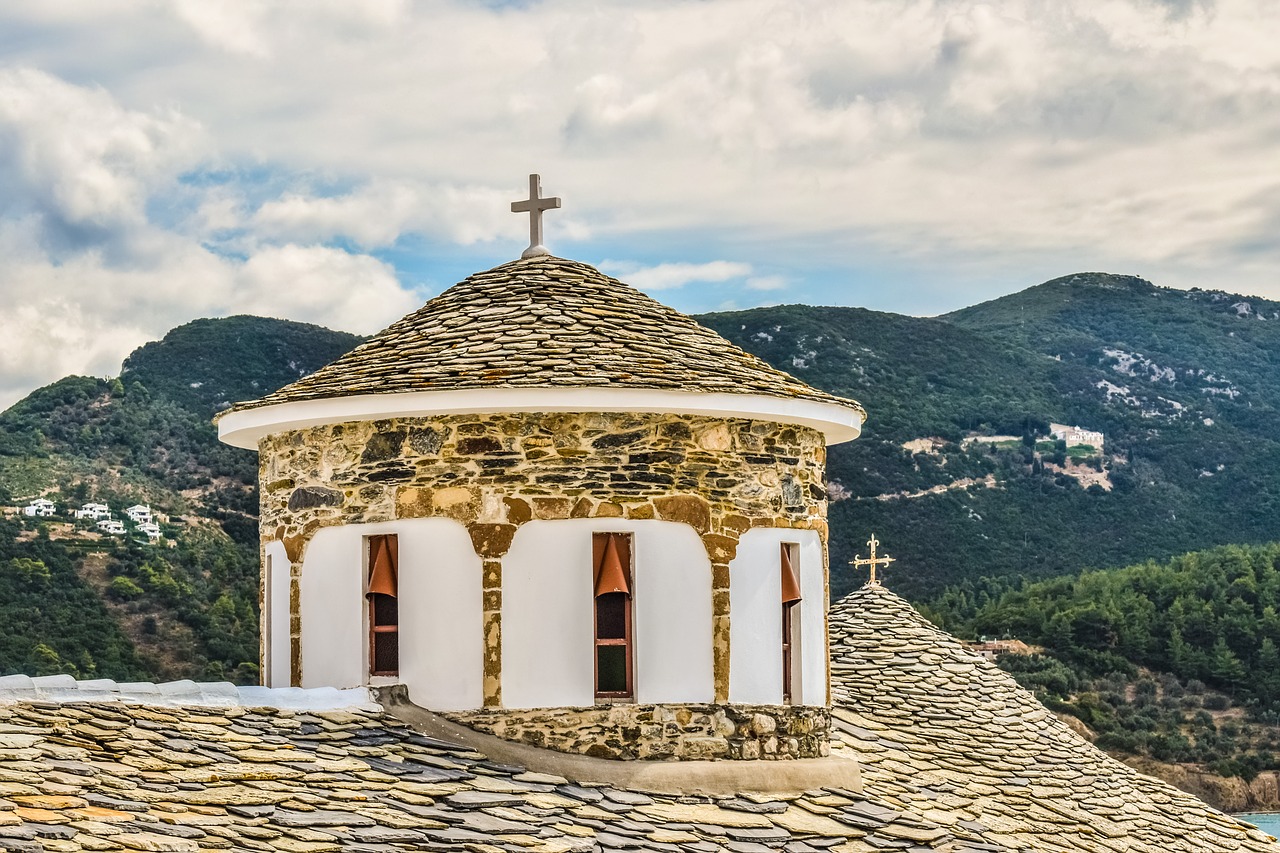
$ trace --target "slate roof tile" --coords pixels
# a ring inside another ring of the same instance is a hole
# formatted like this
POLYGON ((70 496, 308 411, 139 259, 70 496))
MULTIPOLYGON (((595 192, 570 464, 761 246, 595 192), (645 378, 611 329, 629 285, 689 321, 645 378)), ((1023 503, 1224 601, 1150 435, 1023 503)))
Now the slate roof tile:
MULTIPOLYGON (((938 824, 947 824, 947 813, 958 818, 949 829, 972 843, 995 843, 1013 850, 1060 851, 1145 851, 1161 853, 1220 850, 1280 851, 1270 838, 1169 785, 1140 774, 1103 753, 1066 726, 1003 671, 924 619, 909 604, 883 587, 867 585, 834 604, 830 613, 833 684, 833 725, 840 745, 833 752, 858 756, 868 800, 918 812, 938 824)), ((877 832, 888 837, 904 837, 897 828, 877 832)))
MULTIPOLYGON (((800 839, 823 849, 855 839, 859 831, 841 821, 816 819, 793 802, 765 798, 762 812, 741 810, 746 799, 678 797, 564 783, 561 779, 488 762, 474 751, 417 735, 395 719, 374 711, 346 712, 192 708, 128 704, 17 702, 0 706, 0 850, 211 850, 215 849, 328 850, 528 850, 554 853, 605 848, 649 850, 773 850, 800 839), (191 765, 197 750, 234 754, 239 762, 191 765), (87 724, 97 729, 92 738, 66 745, 66 731, 87 724), (451 771, 447 781, 416 782, 420 770, 451 771), (376 743, 353 752, 347 745, 370 737, 376 743), (303 767, 326 766, 331 772, 303 774, 303 767), (278 754, 289 753, 291 767, 280 763, 278 754), (48 772, 55 763, 74 772, 48 772), (254 742, 252 730, 272 740, 254 742)), ((901 832, 914 834, 921 823, 885 805, 877 813, 902 820, 901 832)), ((942 827, 925 823, 939 837, 950 837, 942 827)), ((941 842, 921 849, 948 850, 941 842)))
POLYGON ((829 789, 790 795, 746 794, 735 797, 673 796, 587 785, 488 761, 479 753, 416 733, 377 710, 335 711, 16 700, 0 706, 0 851, 152 850, 433 851, 572 853, 606 849, 711 853, 933 851, 976 853, 1035 851, 1179 853, 1196 850, 1280 851, 1267 837, 1160 782, 1141 776, 1080 739, 1002 672, 929 624, 899 598, 879 587, 866 587, 838 603, 831 613, 837 752, 857 757, 863 769, 864 792, 829 789))
POLYGON ((863 410, 858 403, 822 392, 771 366, 684 315, 585 264, 547 255, 510 262, 471 276, 323 368, 257 400, 237 403, 232 411, 289 402, 363 394, 515 387, 614 387, 759 395, 820 401, 863 410))

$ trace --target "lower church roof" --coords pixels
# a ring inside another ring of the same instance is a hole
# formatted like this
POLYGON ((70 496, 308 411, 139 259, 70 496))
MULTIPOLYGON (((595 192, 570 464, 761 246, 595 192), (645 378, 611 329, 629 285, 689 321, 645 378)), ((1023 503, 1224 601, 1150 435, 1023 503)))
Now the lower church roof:
POLYGON ((830 616, 833 728, 841 750, 858 758, 866 793, 892 805, 944 823, 960 834, 1019 850, 1054 851, 1172 851, 1280 850, 1270 837, 1210 808, 1200 799, 1138 772, 1105 754, 1071 729, 1002 670, 926 620, 904 600, 880 586, 865 586, 833 605, 830 616))
POLYGON ((1220 851, 1280 851, 1271 838, 1160 782, 1140 775, 1084 742, 1002 672, 920 617, 907 603, 880 587, 866 587, 834 605, 831 615, 834 715, 840 740, 834 751, 861 763, 864 791, 821 789, 787 795, 678 796, 575 783, 489 760, 480 753, 422 735, 383 711, 363 709, 333 711, 28 700, 0 704, 0 850, 198 851, 214 849, 320 851, 466 850, 476 852, 627 850, 768 853, 907 851, 1220 851))

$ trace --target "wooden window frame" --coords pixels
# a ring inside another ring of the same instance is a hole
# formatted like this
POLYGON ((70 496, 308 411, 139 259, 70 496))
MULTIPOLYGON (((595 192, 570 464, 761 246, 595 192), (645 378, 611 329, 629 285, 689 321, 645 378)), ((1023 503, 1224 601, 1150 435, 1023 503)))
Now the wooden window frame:
MULTIPOLYGON (((634 605, 633 594, 615 592, 592 596, 593 618, 593 686, 595 699, 600 702, 634 701, 635 690, 634 677, 634 648, 633 617, 634 605), (625 669, 625 689, 621 691, 601 691, 600 686, 599 649, 605 646, 620 646, 624 647, 625 669), (599 623, 601 600, 607 595, 625 595, 625 604, 623 610, 623 638, 601 638, 599 623)), ((601 560, 608 537, 617 537, 617 542, 625 545, 621 549, 621 556, 630 586, 634 587, 633 554, 634 538, 630 532, 593 532, 593 552, 592 575, 593 580, 601 560)))
MULTIPOLYGON (((781 639, 783 704, 795 704, 796 681, 795 674, 796 663, 794 656, 796 635, 800 619, 796 607, 801 603, 800 599, 781 603, 781 639)), ((793 570, 798 565, 799 555, 798 544, 783 542, 780 548, 786 552, 793 570)), ((782 553, 779 553, 779 568, 781 572, 782 553)), ((796 570, 797 578, 800 573, 796 570)))
POLYGON ((398 538, 396 534, 380 534, 365 537, 364 542, 365 567, 364 574, 367 604, 367 619, 369 631, 368 642, 368 672, 371 677, 399 677, 399 615, 398 598, 396 604, 396 620, 394 624, 380 625, 377 619, 377 593, 368 592, 368 588, 373 568, 372 557, 374 539, 385 538, 393 556, 393 562, 398 568, 398 538), (395 634, 393 641, 396 647, 397 668, 393 670, 377 670, 377 644, 379 635, 395 634))

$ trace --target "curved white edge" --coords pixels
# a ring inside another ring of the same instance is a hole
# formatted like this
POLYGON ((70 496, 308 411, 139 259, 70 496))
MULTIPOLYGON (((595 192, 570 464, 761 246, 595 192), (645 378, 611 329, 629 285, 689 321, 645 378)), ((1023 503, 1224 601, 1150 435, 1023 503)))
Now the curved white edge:
POLYGON ((255 450, 264 436, 325 424, 404 417, 525 412, 643 412, 697 415, 726 418, 735 417, 811 427, 823 433, 829 446, 858 438, 863 420, 862 411, 850 406, 804 399, 741 394, 690 392, 627 388, 537 388, 472 389, 361 395, 290 402, 226 413, 217 420, 220 441, 238 447, 255 450))

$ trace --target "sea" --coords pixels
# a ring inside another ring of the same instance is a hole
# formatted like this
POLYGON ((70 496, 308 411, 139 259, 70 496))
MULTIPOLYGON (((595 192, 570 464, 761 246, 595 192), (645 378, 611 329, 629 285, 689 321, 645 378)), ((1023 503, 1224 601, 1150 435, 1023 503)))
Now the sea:
POLYGON ((1280 814, 1274 813, 1247 813, 1234 815, 1235 817, 1253 824, 1263 831, 1271 835, 1280 837, 1280 814))

